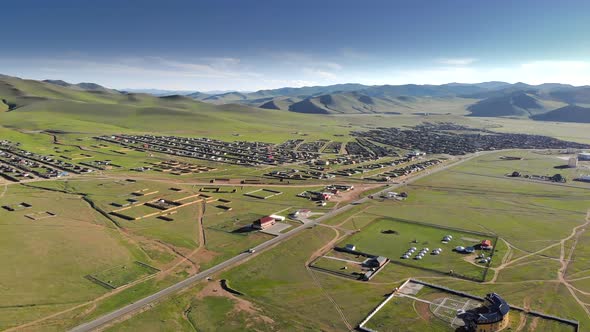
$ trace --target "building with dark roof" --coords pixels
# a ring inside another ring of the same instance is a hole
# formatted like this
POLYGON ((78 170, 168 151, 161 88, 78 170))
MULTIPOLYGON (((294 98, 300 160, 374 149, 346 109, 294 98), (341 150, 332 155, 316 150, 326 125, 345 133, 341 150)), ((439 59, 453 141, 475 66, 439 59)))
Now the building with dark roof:
POLYGON ((491 293, 486 295, 484 304, 480 307, 460 313, 457 316, 465 322, 465 328, 467 331, 480 332, 490 332, 499 331, 505 328, 509 322, 509 313, 510 307, 506 301, 496 293, 491 293))
POLYGON ((376 256, 378 257, 373 257, 368 259, 363 262, 364 267, 378 268, 382 266, 389 261, 388 260, 386 257, 380 256, 376 256))

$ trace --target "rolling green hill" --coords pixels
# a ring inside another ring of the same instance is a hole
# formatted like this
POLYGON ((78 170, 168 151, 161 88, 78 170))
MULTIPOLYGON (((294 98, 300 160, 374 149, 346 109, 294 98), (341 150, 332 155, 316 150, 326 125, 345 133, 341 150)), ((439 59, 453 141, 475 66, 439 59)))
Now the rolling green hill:
POLYGON ((76 84, 72 84, 61 80, 43 80, 42 82, 51 84, 77 90, 88 91, 101 91, 105 92, 118 93, 118 91, 111 89, 109 89, 95 83, 90 83, 84 82, 76 84))
POLYGON ((293 132, 293 123, 307 123, 306 127, 317 133, 327 132, 320 126, 336 126, 340 121, 325 119, 320 122, 311 120, 308 115, 250 107, 245 105, 216 105, 195 100, 189 97, 176 95, 163 97, 159 97, 147 94, 138 94, 103 91, 85 91, 50 83, 4 76, 0 78, 0 122, 2 126, 24 131, 61 130, 65 132, 95 134, 131 132, 142 133, 162 133, 180 135, 190 135, 215 136, 221 138, 283 140, 293 132))
POLYGON ((565 104, 559 102, 540 99, 538 95, 521 91, 517 91, 506 95, 495 96, 484 99, 468 107, 471 116, 488 117, 514 116, 521 117, 527 117, 546 112, 564 105, 565 104))
POLYGON ((473 84, 453 83, 438 85, 418 85, 414 84, 369 86, 358 84, 346 84, 265 90, 249 93, 232 92, 214 95, 193 94, 189 96, 203 101, 216 104, 236 103, 266 109, 290 111, 296 113, 334 115, 387 114, 456 114, 483 117, 529 117, 563 107, 568 104, 579 104, 583 106, 590 102, 590 87, 575 87, 570 85, 555 83, 532 85, 521 83, 510 84, 503 82, 486 82, 473 84))
POLYGON ((574 105, 570 105, 542 114, 538 114, 531 117, 535 120, 546 121, 570 122, 583 123, 590 123, 590 108, 583 107, 574 105))

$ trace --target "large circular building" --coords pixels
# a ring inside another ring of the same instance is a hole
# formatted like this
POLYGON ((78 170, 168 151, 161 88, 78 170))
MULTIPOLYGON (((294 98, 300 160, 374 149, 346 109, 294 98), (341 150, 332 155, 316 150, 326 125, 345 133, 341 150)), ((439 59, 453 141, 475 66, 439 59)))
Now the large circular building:
POLYGON ((476 332, 493 332, 502 330, 509 324, 509 313, 510 307, 506 301, 496 293, 491 293, 486 295, 484 304, 480 307, 463 312, 458 314, 458 317, 464 321, 466 330, 476 332))

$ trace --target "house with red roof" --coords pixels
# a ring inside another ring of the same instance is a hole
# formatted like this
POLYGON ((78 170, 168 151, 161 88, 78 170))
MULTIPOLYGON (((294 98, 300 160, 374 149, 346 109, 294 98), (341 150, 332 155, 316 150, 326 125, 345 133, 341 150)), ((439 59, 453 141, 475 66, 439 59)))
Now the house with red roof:
POLYGON ((255 221, 251 226, 255 229, 263 230, 268 228, 274 225, 276 222, 275 218, 274 218, 270 216, 265 216, 255 221))
POLYGON ((492 249, 492 244, 491 240, 485 239, 487 240, 483 240, 480 245, 481 249, 485 250, 489 250, 492 249))

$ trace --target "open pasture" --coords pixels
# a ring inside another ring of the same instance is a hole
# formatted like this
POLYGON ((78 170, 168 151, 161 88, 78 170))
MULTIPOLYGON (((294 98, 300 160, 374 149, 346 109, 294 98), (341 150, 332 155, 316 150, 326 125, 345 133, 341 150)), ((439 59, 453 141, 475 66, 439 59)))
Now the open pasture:
POLYGON ((25 202, 32 205, 31 209, 11 211, 0 209, 0 254, 3 258, 3 268, 0 272, 0 329, 29 321, 43 313, 48 314, 76 303, 90 300, 104 294, 107 290, 86 280, 85 275, 106 269, 114 265, 128 265, 137 260, 151 263, 150 259, 134 244, 115 230, 106 218, 94 210, 78 196, 33 188, 21 185, 9 185, 0 200, 0 204, 12 206, 25 202), (24 216, 38 210, 55 212, 55 217, 35 221, 24 216))

